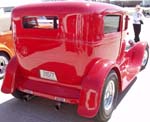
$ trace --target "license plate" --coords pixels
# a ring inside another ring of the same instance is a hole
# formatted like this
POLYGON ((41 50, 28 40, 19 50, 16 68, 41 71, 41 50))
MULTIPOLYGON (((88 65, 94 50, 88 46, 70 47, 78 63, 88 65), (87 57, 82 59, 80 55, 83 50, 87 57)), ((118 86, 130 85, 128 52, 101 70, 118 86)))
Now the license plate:
POLYGON ((41 78, 50 80, 57 81, 57 78, 55 72, 43 70, 40 70, 40 76, 41 78))

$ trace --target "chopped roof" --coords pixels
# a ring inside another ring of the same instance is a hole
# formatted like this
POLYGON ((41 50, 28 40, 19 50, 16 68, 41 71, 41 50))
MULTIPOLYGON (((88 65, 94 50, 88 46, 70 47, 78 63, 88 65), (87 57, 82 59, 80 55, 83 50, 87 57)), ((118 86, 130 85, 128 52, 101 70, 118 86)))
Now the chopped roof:
POLYGON ((58 2, 52 2, 40 3, 25 5, 17 7, 13 10, 13 14, 15 11, 15 14, 24 16, 25 15, 29 15, 29 13, 33 15, 34 15, 38 14, 39 15, 44 13, 45 14, 66 13, 101 13, 107 10, 108 11, 116 12, 120 11, 123 12, 123 9, 121 7, 114 5, 105 3, 93 2, 88 2, 84 1, 78 2, 62 1, 61 2, 56 1, 58 2))

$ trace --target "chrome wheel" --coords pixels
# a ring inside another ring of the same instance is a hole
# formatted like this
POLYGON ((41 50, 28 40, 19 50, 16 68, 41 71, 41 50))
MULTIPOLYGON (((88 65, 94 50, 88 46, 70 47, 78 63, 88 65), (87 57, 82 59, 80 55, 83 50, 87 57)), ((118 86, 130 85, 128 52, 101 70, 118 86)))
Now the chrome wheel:
POLYGON ((115 95, 115 85, 113 80, 110 80, 106 88, 104 95, 104 109, 106 114, 109 115, 110 114, 114 99, 115 95))
POLYGON ((144 56, 142 62, 142 66, 145 66, 148 60, 149 54, 148 56, 148 51, 146 49, 144 52, 144 56))
POLYGON ((0 78, 3 78, 5 74, 6 66, 8 65, 9 59, 6 55, 0 55, 0 78))
POLYGON ((149 58, 149 47, 147 46, 144 52, 144 55, 141 66, 141 70, 145 69, 146 66, 148 62, 149 58))

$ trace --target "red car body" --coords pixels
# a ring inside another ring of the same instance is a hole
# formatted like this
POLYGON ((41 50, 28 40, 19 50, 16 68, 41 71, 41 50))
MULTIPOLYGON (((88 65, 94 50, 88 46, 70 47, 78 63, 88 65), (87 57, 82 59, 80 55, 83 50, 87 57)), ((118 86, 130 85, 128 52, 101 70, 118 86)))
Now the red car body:
POLYGON ((13 10, 12 15, 13 36, 15 43, 16 56, 11 60, 6 70, 6 74, 2 86, 2 92, 7 93, 12 93, 16 90, 26 93, 47 98, 58 101, 74 104, 78 104, 78 114, 85 117, 93 117, 97 114, 101 104, 102 93, 103 93, 105 81, 108 75, 112 70, 117 74, 118 82, 117 90, 121 92, 130 84, 140 70, 145 50, 148 44, 144 42, 139 42, 135 44, 126 51, 126 43, 124 39, 126 34, 126 30, 128 26, 128 17, 122 8, 112 5, 94 2, 48 2, 50 3, 35 4, 18 7, 13 10), (117 21, 118 22, 117 29, 116 27, 108 29, 107 25, 117 21), (112 16, 116 19, 116 21, 110 20, 112 16), (48 20, 38 19, 46 17, 48 20))

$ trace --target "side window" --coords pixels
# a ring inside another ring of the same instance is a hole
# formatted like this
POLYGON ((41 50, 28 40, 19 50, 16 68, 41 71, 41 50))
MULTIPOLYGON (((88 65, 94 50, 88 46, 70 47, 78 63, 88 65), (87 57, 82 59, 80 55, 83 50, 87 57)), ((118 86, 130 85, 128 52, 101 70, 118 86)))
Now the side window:
POLYGON ((120 22, 120 16, 118 15, 107 15, 105 16, 104 17, 104 32, 105 34, 110 33, 117 32, 121 31, 119 30, 120 28, 119 24, 120 22))
POLYGON ((49 16, 26 16, 24 17, 23 18, 23 19, 22 23, 24 28, 27 29, 32 29, 30 28, 35 29, 58 29, 59 21, 58 22, 58 17, 54 16, 53 17, 49 16))

